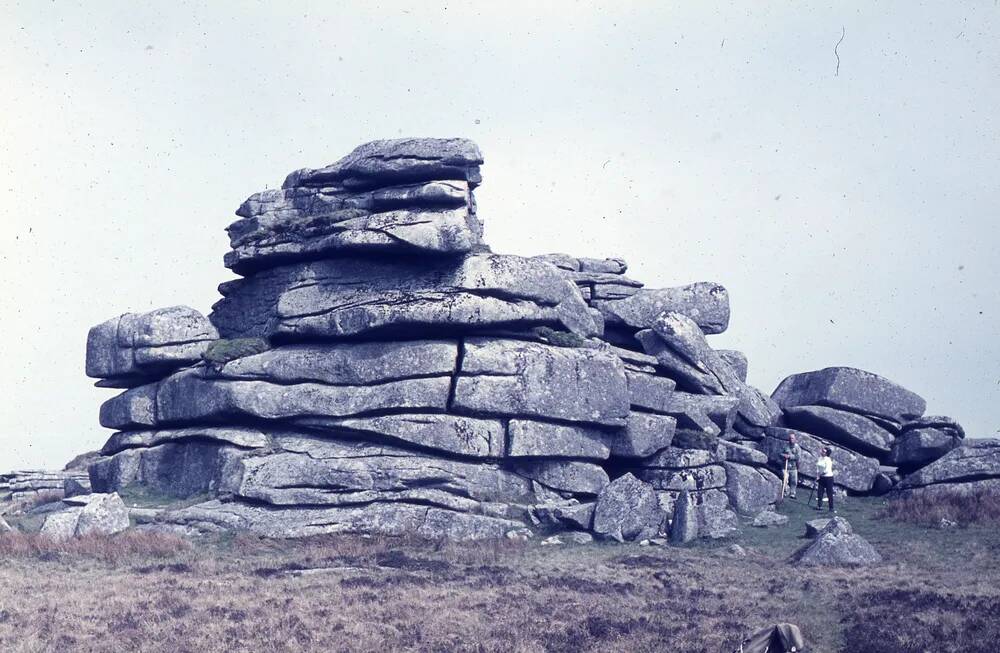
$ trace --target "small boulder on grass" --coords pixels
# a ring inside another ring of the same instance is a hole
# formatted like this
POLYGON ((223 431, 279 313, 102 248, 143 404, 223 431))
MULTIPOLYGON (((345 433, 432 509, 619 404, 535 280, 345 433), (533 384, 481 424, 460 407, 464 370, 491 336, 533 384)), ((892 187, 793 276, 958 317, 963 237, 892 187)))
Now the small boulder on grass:
POLYGON ((754 517, 752 524, 755 527, 766 528, 780 526, 787 524, 789 520, 788 516, 779 514, 770 510, 763 510, 754 517))
POLYGON ((0 534, 7 533, 11 533, 15 532, 13 528, 6 522, 2 516, 0 516, 0 534))
POLYGON ((65 500, 66 508, 51 514, 47 517, 39 533, 60 541, 73 537, 94 534, 113 534, 126 530, 130 525, 128 509, 117 493, 110 494, 93 494, 74 497, 65 500))
POLYGON ((794 553, 791 559, 796 565, 813 566, 861 566, 881 563, 882 558, 872 545, 854 532, 848 521, 840 517, 834 517, 819 533, 817 538, 794 553))

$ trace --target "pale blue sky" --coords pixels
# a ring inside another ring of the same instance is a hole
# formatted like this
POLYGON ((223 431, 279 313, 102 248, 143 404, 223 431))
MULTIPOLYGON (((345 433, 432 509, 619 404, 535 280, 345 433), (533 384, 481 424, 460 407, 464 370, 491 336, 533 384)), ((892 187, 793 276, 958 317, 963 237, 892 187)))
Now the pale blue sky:
POLYGON ((2 333, 0 353, 0 469, 58 465, 107 439, 97 423, 98 406, 112 391, 94 389, 82 373, 87 328, 120 313, 185 303, 207 312, 228 272, 222 267, 226 226, 246 195, 280 182, 292 168, 326 165, 368 139, 402 136, 466 136, 478 141, 487 159, 478 201, 494 251, 527 254, 555 251, 627 258, 633 276, 653 288, 711 279, 730 288, 732 328, 712 342, 748 353, 751 381, 769 393, 786 374, 832 365, 858 366, 892 378, 927 398, 930 412, 955 415, 974 436, 993 435, 1000 427, 1000 273, 997 266, 1000 147, 1000 6, 991 2, 798 3, 773 7, 743 3, 478 3, 214 3, 0 2, 0 121, 2 333), (839 76, 833 50, 844 29, 839 76))

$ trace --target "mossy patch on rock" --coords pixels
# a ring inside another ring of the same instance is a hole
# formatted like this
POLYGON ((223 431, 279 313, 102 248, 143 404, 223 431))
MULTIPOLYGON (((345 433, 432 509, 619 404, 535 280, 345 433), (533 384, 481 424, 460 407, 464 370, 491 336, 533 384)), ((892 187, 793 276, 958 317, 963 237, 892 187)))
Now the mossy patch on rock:
POLYGON ((203 360, 216 364, 223 364, 241 358, 265 352, 271 348, 269 343, 261 338, 239 338, 235 339, 222 339, 213 341, 202 355, 203 360))

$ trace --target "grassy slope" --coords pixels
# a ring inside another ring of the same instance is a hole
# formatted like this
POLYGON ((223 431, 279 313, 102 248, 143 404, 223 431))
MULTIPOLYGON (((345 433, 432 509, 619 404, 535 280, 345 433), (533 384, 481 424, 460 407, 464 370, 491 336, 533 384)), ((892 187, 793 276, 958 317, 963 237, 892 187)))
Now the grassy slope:
POLYGON ((496 543, 437 546, 431 543, 342 536, 298 542, 264 542, 242 536, 188 546, 174 542, 113 541, 83 543, 75 550, 20 551, 0 546, 0 651, 312 651, 317 650, 628 651, 732 651, 744 633, 777 620, 798 623, 814 651, 877 650, 883 653, 930 650, 996 651, 1000 635, 1000 535, 994 527, 941 532, 877 519, 878 500, 853 499, 840 512, 885 555, 886 564, 866 570, 804 570, 788 566, 783 560, 800 544, 804 521, 819 514, 791 500, 780 509, 792 518, 786 527, 765 530, 746 527, 740 543, 750 551, 746 558, 733 557, 721 543, 675 548, 600 545, 549 547, 496 543), (957 639, 958 628, 978 629, 967 642, 957 639))

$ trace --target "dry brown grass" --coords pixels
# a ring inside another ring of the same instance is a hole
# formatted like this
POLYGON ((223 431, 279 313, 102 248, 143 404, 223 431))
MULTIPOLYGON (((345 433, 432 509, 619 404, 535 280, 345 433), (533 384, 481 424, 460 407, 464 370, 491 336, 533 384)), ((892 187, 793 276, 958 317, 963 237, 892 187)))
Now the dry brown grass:
MULTIPOLYGON (((932 650, 993 653, 1000 638, 1000 570, 1000 538, 994 530, 970 528, 956 531, 896 530, 895 540, 877 542, 888 562, 865 570, 794 569, 759 539, 744 558, 733 557, 722 548, 660 548, 598 545, 551 547, 505 541, 469 544, 338 536, 284 542, 241 536, 202 541, 188 547, 170 537, 127 534, 50 550, 44 545, 0 548, 0 650, 18 653, 30 651, 186 651, 202 653, 229 651, 680 651, 729 653, 746 633, 770 622, 789 621, 800 625, 813 652, 877 650, 886 653, 932 650)), ((861 505, 854 520, 863 527, 861 505)))
POLYGON ((41 534, 8 533, 0 534, 0 559, 27 559, 50 560, 61 557, 94 559, 109 564, 120 564, 138 559, 168 557, 177 555, 189 550, 191 546, 189 541, 180 537, 162 533, 128 531, 115 535, 87 535, 64 540, 58 540, 41 534))
POLYGON ((932 497, 920 494, 887 501, 879 516, 907 523, 933 527, 939 526, 943 518, 964 527, 973 524, 1000 525, 1000 492, 982 489, 965 495, 943 494, 932 497))
POLYGON ((44 490, 22 498, 2 504, 0 504, 0 514, 14 514, 26 512, 37 506, 61 500, 65 494, 59 490, 44 490))

